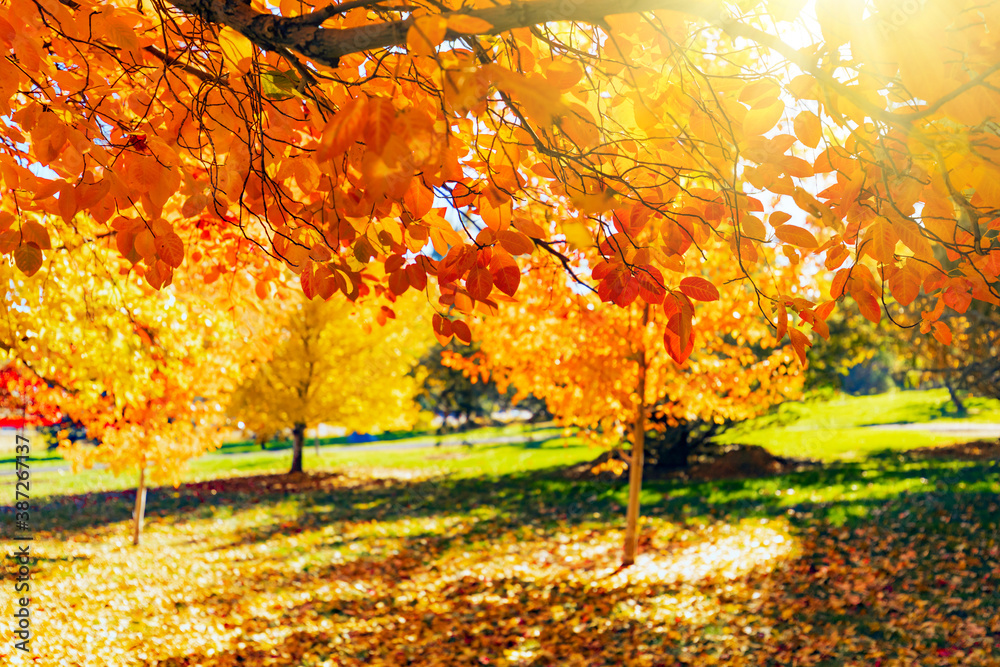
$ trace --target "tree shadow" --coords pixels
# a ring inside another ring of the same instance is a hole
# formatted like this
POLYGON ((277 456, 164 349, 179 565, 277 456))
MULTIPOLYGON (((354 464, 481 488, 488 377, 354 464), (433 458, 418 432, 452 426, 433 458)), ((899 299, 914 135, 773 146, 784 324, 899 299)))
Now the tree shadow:
MULTIPOLYGON (((790 528, 796 544, 792 553, 729 577, 712 568, 684 573, 688 555, 708 543, 714 528, 733 525, 726 517, 707 521, 689 541, 654 535, 644 551, 646 571, 659 567, 664 577, 595 575, 595 566, 564 559, 554 571, 529 553, 517 557, 524 567, 503 568, 501 547, 522 538, 516 527, 496 518, 446 535, 421 534, 396 537, 389 547, 397 556, 363 555, 347 562, 325 564, 307 572, 265 567, 240 585, 247 589, 309 591, 308 599, 282 613, 290 634, 273 646, 260 646, 247 639, 271 621, 245 614, 239 634, 246 647, 168 658, 164 665, 306 665, 328 660, 345 665, 457 665, 506 663, 527 665, 872 664, 875 657, 909 663, 913 654, 924 656, 920 664, 992 665, 1000 656, 1000 555, 993 539, 1000 521, 1000 509, 994 494, 971 493, 946 501, 936 492, 912 496, 904 509, 888 508, 852 525, 837 526, 812 520, 790 528), (484 550, 471 562, 462 561, 474 549, 484 550), (304 629, 320 621, 322 631, 304 629), (913 522, 907 513, 924 514, 913 522)), ((241 598, 236 594, 221 607, 212 595, 193 602, 217 614, 229 613, 241 598)), ((555 550, 565 526, 536 529, 534 535, 555 550)), ((718 546, 702 550, 706 559, 725 550, 718 546)))

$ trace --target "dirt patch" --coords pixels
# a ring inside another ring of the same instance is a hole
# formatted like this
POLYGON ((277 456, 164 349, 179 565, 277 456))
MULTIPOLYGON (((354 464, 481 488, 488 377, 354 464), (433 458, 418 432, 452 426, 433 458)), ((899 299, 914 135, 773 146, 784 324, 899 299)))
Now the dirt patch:
POLYGON ((969 460, 1000 460, 1000 440, 979 440, 971 442, 955 444, 946 446, 928 447, 909 450, 904 454, 915 458, 934 459, 969 460))
POLYGON ((755 445, 743 445, 725 452, 715 458, 692 467, 688 472, 688 477, 694 480, 705 481, 723 479, 737 479, 763 477, 780 474, 786 471, 786 466, 780 458, 774 456, 761 446, 755 445))

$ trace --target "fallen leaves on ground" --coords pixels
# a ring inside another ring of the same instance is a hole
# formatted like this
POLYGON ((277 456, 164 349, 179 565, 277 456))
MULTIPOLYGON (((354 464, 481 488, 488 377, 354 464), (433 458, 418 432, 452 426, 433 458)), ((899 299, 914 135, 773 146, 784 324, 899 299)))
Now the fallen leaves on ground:
MULTIPOLYGON (((621 509, 596 497, 586 509, 522 476, 453 482, 412 472, 405 475, 353 472, 293 476, 264 475, 200 483, 152 492, 147 532, 141 548, 128 545, 128 523, 108 520, 107 507, 128 502, 118 493, 107 503, 96 493, 75 509, 79 528, 38 534, 32 584, 33 656, 22 656, 7 641, 0 649, 3 665, 298 665, 581 665, 1000 665, 1000 509, 993 495, 920 494, 904 505, 889 503, 855 524, 839 526, 796 513, 768 518, 658 516, 646 519, 637 565, 619 571, 621 509)), ((9 619, 13 603, 4 595, 0 614, 9 619)), ((14 586, 9 570, 4 587, 14 586)))

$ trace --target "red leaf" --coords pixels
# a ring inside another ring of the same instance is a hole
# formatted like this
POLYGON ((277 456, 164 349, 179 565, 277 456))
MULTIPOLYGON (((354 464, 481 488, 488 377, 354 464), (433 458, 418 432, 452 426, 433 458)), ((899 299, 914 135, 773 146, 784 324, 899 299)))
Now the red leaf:
POLYGON ((406 292, 410 285, 407 272, 403 270, 398 270, 389 274, 388 280, 389 290, 398 296, 406 292))
POLYGON ((625 272, 625 282, 623 287, 614 300, 617 305, 624 308, 631 304, 635 300, 639 293, 639 282, 635 277, 625 272))
POLYGON ((488 269, 482 268, 474 268, 469 274, 466 280, 466 288, 470 296, 474 299, 480 301, 486 300, 491 292, 493 287, 493 277, 488 269))
POLYGON ((42 253, 40 248, 33 242, 29 242, 20 244, 13 252, 16 267, 28 276, 32 276, 41 268, 42 262, 42 253))
POLYGON ((496 248, 490 266, 490 272, 492 273, 494 285, 501 291, 509 296, 513 296, 517 290, 520 282, 520 270, 517 264, 511 256, 501 248, 496 248))
POLYGON ((650 266, 645 266, 637 269, 635 276, 639 287, 639 294, 644 301, 651 305, 658 305, 663 302, 666 292, 662 274, 656 267, 650 266))
POLYGON ((466 344, 470 344, 472 339, 471 331, 467 324, 461 320, 455 320, 451 322, 452 332, 457 338, 466 344))
POLYGON ((694 300, 709 302, 719 300, 720 296, 717 288, 709 281, 701 277, 695 276, 690 276, 681 280, 680 285, 680 291, 687 296, 694 300))

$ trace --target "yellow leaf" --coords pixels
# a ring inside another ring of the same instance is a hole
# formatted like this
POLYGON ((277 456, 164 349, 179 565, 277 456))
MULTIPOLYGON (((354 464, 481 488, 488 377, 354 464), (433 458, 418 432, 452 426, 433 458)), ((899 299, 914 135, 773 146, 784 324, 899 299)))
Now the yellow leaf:
POLYGON ((587 225, 581 222, 569 222, 562 225, 562 229, 567 241, 573 249, 589 247, 594 245, 593 235, 587 225))
POLYGON ((799 113, 796 117, 793 124, 795 133, 798 139, 804 144, 812 148, 816 148, 822 136, 822 128, 820 120, 818 116, 810 111, 806 110, 799 113))
POLYGON ((238 32, 227 27, 223 27, 220 32, 219 40, 219 44, 224 56, 229 63, 244 73, 249 71, 249 63, 244 63, 245 59, 251 59, 254 53, 254 48, 252 43, 244 36, 238 32))
POLYGON ((615 191, 609 189, 601 192, 581 196, 573 198, 573 203, 586 215, 598 215, 616 207, 615 191))
POLYGON ((784 224, 775 227, 775 236, 784 243, 803 248, 810 249, 817 248, 819 244, 814 235, 809 231, 799 226, 788 224, 784 224))
POLYGON ((773 128, 784 113, 784 104, 780 99, 766 100, 756 103, 747 113, 743 125, 744 133, 748 136, 761 135, 773 128))

